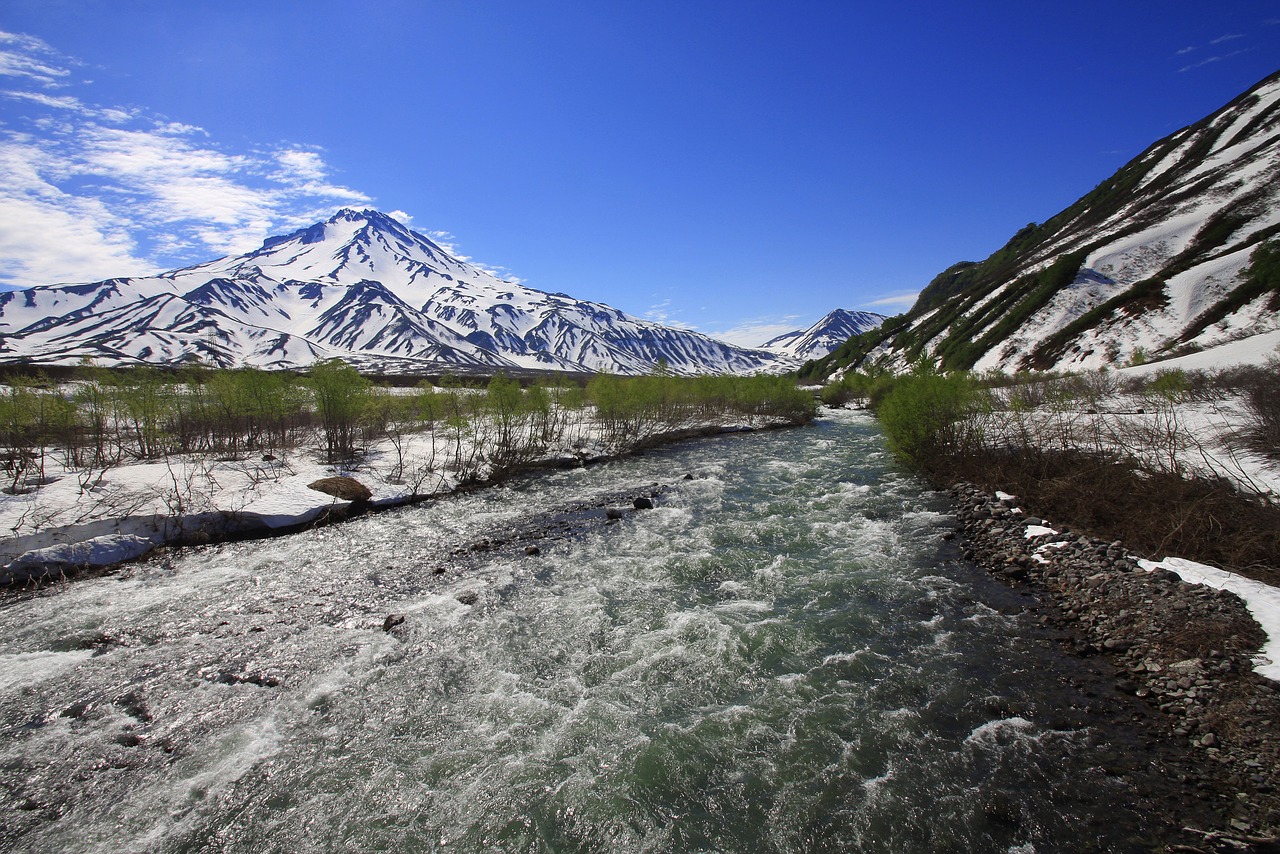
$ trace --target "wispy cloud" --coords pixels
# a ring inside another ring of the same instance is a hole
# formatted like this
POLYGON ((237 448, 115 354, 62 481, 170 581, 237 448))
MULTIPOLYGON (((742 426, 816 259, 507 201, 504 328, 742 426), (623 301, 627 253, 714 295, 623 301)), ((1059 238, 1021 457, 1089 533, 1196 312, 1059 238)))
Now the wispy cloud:
POLYGON ((229 152, 211 141, 206 130, 129 106, 101 106, 66 92, 76 61, 61 56, 41 39, 0 31, 0 74, 9 78, 4 100, 17 111, 0 132, 0 284, 26 285, 142 274, 253 248, 269 235, 323 218, 337 206, 371 203, 369 196, 333 181, 320 149, 306 145, 276 146, 245 152, 229 152))
POLYGON ((806 329, 812 322, 806 323, 800 322, 800 315, 781 315, 760 317, 742 321, 733 327, 718 331, 706 331, 705 333, 719 340, 745 347, 758 347, 770 340, 784 334, 806 329))
POLYGON ((1179 72, 1184 72, 1203 67, 1210 64, 1220 62, 1249 52, 1249 50, 1245 49, 1231 52, 1226 54, 1210 56, 1205 59, 1195 63, 1179 68, 1179 72))
MULTIPOLYGON (((1229 59, 1242 54, 1250 52, 1251 48, 1243 48, 1226 53, 1216 53, 1196 62, 1185 65, 1178 69, 1180 73, 1189 71, 1229 59)), ((1243 33, 1227 33, 1209 40, 1208 48, 1216 48, 1221 45, 1248 37, 1243 33)), ((1183 57, 1200 50, 1200 46, 1190 45, 1176 51, 1176 56, 1183 57)))
MULTIPOLYGON (((448 231, 436 230, 425 232, 426 236, 457 260, 464 262, 505 282, 516 284, 523 284, 524 280, 513 274, 507 268, 499 266, 495 267, 479 263, 462 252, 456 242, 455 236, 448 231)), ((413 216, 398 210, 387 213, 393 218, 408 225, 413 216)))
POLYGON ((860 307, 866 309, 893 308, 908 309, 914 304, 919 295, 919 290, 909 292, 900 292, 882 297, 863 303, 860 307))
POLYGON ((80 64, 67 57, 62 56, 43 40, 29 35, 0 31, 0 75, 26 79, 47 87, 54 87, 65 85, 72 72, 65 66, 80 64))

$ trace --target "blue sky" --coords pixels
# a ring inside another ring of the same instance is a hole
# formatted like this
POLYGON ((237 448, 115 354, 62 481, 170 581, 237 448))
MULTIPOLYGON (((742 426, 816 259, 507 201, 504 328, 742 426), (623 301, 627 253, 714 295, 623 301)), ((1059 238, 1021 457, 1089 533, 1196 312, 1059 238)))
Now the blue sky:
POLYGON ((16 285, 92 280, 169 269, 255 248, 266 237, 324 218, 341 206, 377 207, 451 243, 458 252, 537 288, 605 302, 629 312, 749 343, 808 324, 836 306, 896 313, 937 273, 956 261, 984 259, 1029 221, 1043 221, 1082 195, 1155 140, 1198 119, 1280 67, 1280 7, 1273 1, 1071 3, 635 2, 229 0, 172 2, 3 0, 0 11, 0 284, 16 285))

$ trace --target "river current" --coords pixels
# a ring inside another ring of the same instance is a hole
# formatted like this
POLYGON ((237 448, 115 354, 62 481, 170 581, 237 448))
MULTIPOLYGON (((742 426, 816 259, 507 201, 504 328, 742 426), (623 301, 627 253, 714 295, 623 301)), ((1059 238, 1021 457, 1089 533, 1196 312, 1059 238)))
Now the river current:
POLYGON ((0 610, 0 778, 9 801, 0 844, 21 851, 1018 852, 1140 850, 1144 818, 1122 778, 1104 772, 1108 744, 1072 710, 1073 689, 1020 628, 1026 603, 967 564, 945 542, 947 502, 892 466, 873 421, 857 413, 835 413, 810 428, 721 437, 586 469, 539 473, 501 486, 274 540, 191 549, 49 593, 12 598, 0 610), (604 505, 647 489, 657 506, 606 524, 604 505), (405 621, 384 632, 392 613, 405 621))

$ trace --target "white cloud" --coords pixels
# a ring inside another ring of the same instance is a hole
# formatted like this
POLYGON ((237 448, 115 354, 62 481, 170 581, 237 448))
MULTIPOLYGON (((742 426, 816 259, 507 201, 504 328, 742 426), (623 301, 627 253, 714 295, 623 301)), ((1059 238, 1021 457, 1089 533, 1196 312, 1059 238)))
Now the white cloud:
POLYGON ((27 79, 48 88, 63 86, 71 74, 70 69, 62 66, 69 63, 44 41, 33 36, 0 31, 0 75, 27 79))
POLYGON ((770 340, 784 334, 807 329, 812 322, 804 323, 800 321, 800 315, 784 315, 743 320, 733 327, 722 331, 705 331, 712 337, 733 344, 746 347, 758 347, 770 340))
POLYGON ((387 212, 388 216, 407 226, 411 223, 413 216, 404 211, 400 210, 395 210, 387 212))
POLYGON ((275 153, 276 159, 282 167, 281 175, 294 177, 308 181, 318 181, 323 179, 327 172, 325 165, 317 152, 289 149, 275 153))
POLYGON ((1211 46, 1246 37, 1242 34, 1236 33, 1226 34, 1210 41, 1211 46))
MULTIPOLYGON (((501 281, 517 285, 524 284, 524 280, 513 274, 505 267, 494 267, 482 264, 462 253, 456 242, 455 236, 451 232, 440 230, 423 232, 429 239, 455 259, 493 276, 501 281)), ((412 217, 403 211, 396 210, 387 214, 408 226, 412 217)))
POLYGON ((1211 56, 1199 62, 1184 66, 1179 69, 1179 72, 1184 72, 1196 69, 1214 63, 1250 52, 1247 48, 1222 55, 1217 55, 1211 56))
POLYGON ((6 179, 0 186, 0 256, 5 262, 5 278, 16 283, 83 281, 85 269, 114 270, 113 275, 131 275, 147 272, 147 266, 134 257, 135 246, 123 221, 97 199, 73 196, 63 192, 42 176, 52 164, 37 149, 19 144, 0 144, 0 172, 6 179))
MULTIPOLYGON (((76 96, 17 89, 3 92, 25 108, 18 121, 7 121, 0 135, 0 283, 22 285, 91 280, 163 270, 255 248, 265 237, 327 217, 336 206, 372 203, 367 194, 334 183, 318 149, 297 145, 247 152, 229 152, 209 140, 207 130, 130 107, 89 105, 76 96)), ((37 38, 0 32, 0 73, 46 89, 63 84, 70 63, 37 38)))
POLYGON ((53 96, 42 93, 10 90, 2 93, 7 97, 32 101, 46 106, 79 111, 84 110, 84 106, 77 98, 70 96, 53 96))
POLYGON ((908 309, 914 304, 919 295, 918 291, 902 292, 881 297, 861 304, 861 308, 865 309, 884 308, 895 308, 908 309))

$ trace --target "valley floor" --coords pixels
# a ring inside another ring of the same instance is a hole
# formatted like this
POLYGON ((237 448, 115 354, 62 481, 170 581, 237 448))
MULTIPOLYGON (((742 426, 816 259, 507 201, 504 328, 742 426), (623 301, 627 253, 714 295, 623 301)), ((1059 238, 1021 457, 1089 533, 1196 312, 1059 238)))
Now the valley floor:
MULTIPOLYGON (((48 460, 44 484, 0 496, 0 582, 12 585, 56 580, 88 568, 103 567, 142 557, 158 546, 275 535, 352 514, 411 503, 501 478, 483 442, 438 429, 406 433, 396 441, 381 439, 340 464, 325 463, 322 452, 306 447, 220 459, 209 455, 172 455, 156 461, 134 461, 99 469, 76 469, 48 460), (352 477, 372 494, 365 502, 345 500, 312 488, 311 484, 332 477, 352 477)), ((579 416, 552 446, 519 462, 519 468, 578 466, 626 453, 635 448, 686 437, 781 426, 779 418, 737 416, 731 423, 698 419, 637 432, 620 442, 587 416, 579 416)))

